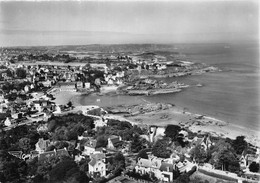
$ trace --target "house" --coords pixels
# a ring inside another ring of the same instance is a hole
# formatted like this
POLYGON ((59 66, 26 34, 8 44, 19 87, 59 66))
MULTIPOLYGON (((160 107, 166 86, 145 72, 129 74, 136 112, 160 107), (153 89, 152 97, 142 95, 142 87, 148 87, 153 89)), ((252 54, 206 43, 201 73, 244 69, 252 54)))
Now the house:
POLYGON ((122 85, 123 84, 123 80, 121 78, 117 78, 116 81, 117 86, 118 85, 122 85))
POLYGON ((40 153, 38 154, 44 153, 50 145, 50 141, 49 140, 45 140, 42 138, 41 137, 35 145, 35 146, 36 149, 34 149, 38 152, 40 153))
POLYGON ((84 150, 82 154, 84 155, 88 155, 88 156, 94 153, 96 149, 97 140, 96 140, 92 138, 88 138, 84 144, 84 150))
POLYGON ((213 145, 215 144, 211 141, 210 136, 205 136, 201 138, 196 137, 195 136, 191 142, 192 147, 197 147, 195 146, 201 145, 206 152, 212 145, 213 145))
POLYGON ((176 166, 180 173, 182 173, 190 171, 190 170, 196 165, 190 162, 186 159, 182 162, 178 162, 176 165, 176 166))
POLYGON ((58 85, 60 90, 63 91, 76 91, 76 90, 75 86, 76 82, 60 82, 56 85, 58 85))
POLYGON ((101 119, 98 119, 94 121, 95 129, 97 129, 99 127, 107 126, 107 122, 108 120, 103 118, 99 118, 101 119))
POLYGON ((124 71, 120 71, 122 72, 117 72, 116 75, 117 78, 121 78, 124 77, 124 73, 125 75, 124 71))
POLYGON ((108 86, 109 85, 113 85, 114 84, 114 80, 111 78, 110 77, 107 81, 108 86))
POLYGON ((95 153, 90 156, 91 160, 88 164, 89 168, 89 174, 93 176, 94 177, 102 177, 106 176, 106 169, 105 158, 105 154, 103 153, 95 153))
POLYGON ((85 88, 88 89, 90 89, 90 83, 88 82, 85 83, 85 88))
POLYGON ((28 93, 30 90, 31 89, 29 85, 26 85, 24 88, 25 93, 28 93))
POLYGON ((141 174, 149 174, 153 173, 155 177, 157 177, 159 180, 161 177, 161 171, 159 170, 160 168, 162 163, 162 159, 154 156, 149 155, 148 158, 148 159, 139 158, 138 163, 137 161, 137 166, 135 167, 136 171, 140 173, 141 174))
POLYGON ((119 136, 111 135, 108 139, 108 143, 107 148, 110 149, 115 149, 119 147, 123 144, 122 138, 119 136))
POLYGON ((48 160, 53 157, 69 156, 69 154, 66 148, 62 149, 55 150, 55 149, 52 151, 45 152, 38 155, 38 161, 43 161, 48 160))
POLYGON ((48 126, 47 125, 49 124, 46 123, 44 124, 39 124, 37 128, 37 132, 42 132, 40 131, 44 132, 47 132, 48 130, 48 126))
POLYGON ((59 105, 55 105, 55 111, 52 113, 56 114, 60 114, 62 112, 60 106, 59 105))
POLYGON ((173 170, 176 170, 177 168, 174 164, 166 162, 161 158, 156 157, 151 155, 149 155, 148 158, 149 159, 139 158, 136 166, 135 169, 139 174, 147 174, 151 175, 152 174, 158 179, 162 181, 169 182, 173 180, 173 170))
POLYGON ((4 122, 4 125, 9 127, 10 126, 14 123, 10 120, 10 118, 8 116, 4 122))
POLYGON ((174 168, 173 164, 169 164, 169 163, 162 162, 161 166, 159 170, 161 171, 161 178, 159 178, 163 181, 169 182, 173 181, 173 172, 174 168))
POLYGON ((41 83, 44 85, 42 86, 47 87, 51 87, 52 83, 50 80, 48 80, 41 83))

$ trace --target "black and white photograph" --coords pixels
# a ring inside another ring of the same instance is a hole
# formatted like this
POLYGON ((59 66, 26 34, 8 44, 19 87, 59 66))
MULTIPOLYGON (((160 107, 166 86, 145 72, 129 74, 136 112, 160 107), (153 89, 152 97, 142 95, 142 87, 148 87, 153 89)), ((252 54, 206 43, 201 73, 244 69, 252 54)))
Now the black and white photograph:
POLYGON ((82 0, 0 0, 0 183, 168 183, 260 183, 260 97, 259 22, 259 0, 82 0))

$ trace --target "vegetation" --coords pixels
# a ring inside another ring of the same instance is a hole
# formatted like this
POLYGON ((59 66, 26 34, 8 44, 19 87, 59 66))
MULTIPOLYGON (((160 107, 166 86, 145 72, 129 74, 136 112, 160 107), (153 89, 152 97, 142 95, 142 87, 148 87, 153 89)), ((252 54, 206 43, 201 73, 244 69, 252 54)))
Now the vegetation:
POLYGON ((152 149, 142 149, 138 154, 136 160, 140 159, 138 158, 148 159, 148 154, 146 153, 152 149))
POLYGON ((91 117, 85 116, 81 114, 70 114, 60 117, 51 117, 49 120, 48 127, 48 131, 53 133, 52 134, 52 139, 55 140, 66 140, 68 141, 73 140, 77 140, 78 135, 82 135, 83 132, 87 130, 87 131, 91 131, 94 127, 94 121, 91 117))
POLYGON ((232 142, 232 146, 237 154, 240 154, 238 155, 242 154, 242 153, 247 147, 247 142, 245 141, 245 137, 243 136, 240 136, 236 137, 236 139, 232 142))
POLYGON ((259 163, 253 162, 252 162, 249 167, 249 170, 252 172, 259 172, 259 163))
POLYGON ((15 128, 12 128, 12 129, 1 133, 0 138, 0 150, 6 150, 10 151, 14 150, 16 151, 20 150, 26 152, 28 152, 35 149, 35 144, 37 143, 40 136, 39 135, 36 131, 36 128, 32 126, 32 127, 29 128, 28 126, 24 125, 23 126, 19 126, 15 128))
POLYGON ((16 73, 17 77, 20 78, 26 78, 26 70, 22 68, 17 68, 16 73))
POLYGON ((200 146, 197 146, 191 150, 190 155, 191 153, 191 158, 193 159, 198 163, 203 163, 207 162, 207 154, 205 150, 199 145, 200 146))
POLYGON ((112 175, 117 176, 121 174, 121 172, 123 172, 125 168, 125 159, 124 155, 120 152, 117 152, 114 156, 109 159, 108 171, 112 173, 112 175))
POLYGON ((165 136, 171 138, 173 141, 177 141, 177 138, 181 129, 181 127, 177 125, 168 125, 166 128, 164 134, 165 132, 165 136))
POLYGON ((156 141, 156 142, 152 148, 152 154, 153 154, 158 157, 165 158, 169 158, 171 153, 171 151, 167 149, 167 148, 169 144, 169 140, 166 138, 162 139, 160 139, 156 141))
POLYGON ((1 150, 0 153, 0 182, 13 182, 17 183, 21 182, 25 182, 26 177, 27 173, 27 165, 25 162, 25 161, 19 159, 7 153, 7 151, 3 150, 1 150))

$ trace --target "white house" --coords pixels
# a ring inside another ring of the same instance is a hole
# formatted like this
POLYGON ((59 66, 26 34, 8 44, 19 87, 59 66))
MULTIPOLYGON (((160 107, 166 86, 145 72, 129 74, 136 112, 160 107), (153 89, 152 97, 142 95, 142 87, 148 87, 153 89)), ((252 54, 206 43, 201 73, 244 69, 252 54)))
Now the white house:
POLYGON ((55 111, 52 113, 56 114, 60 114, 61 113, 61 109, 59 105, 55 105, 55 111))
POLYGON ((88 89, 90 88, 90 83, 88 82, 85 83, 85 88, 88 89))
POLYGON ((98 119, 94 121, 95 127, 96 130, 99 126, 100 127, 107 126, 107 122, 108 120, 103 118, 99 118, 101 119, 98 119))
POLYGON ((30 87, 31 86, 27 85, 24 87, 24 90, 27 94, 30 90, 30 87))
POLYGON ((113 85, 114 84, 114 80, 111 78, 110 77, 107 81, 108 86, 109 85, 113 85))
POLYGON ((124 77, 124 73, 125 74, 123 70, 122 72, 118 72, 116 73, 116 77, 120 78, 124 77))
POLYGON ((135 169, 138 173, 143 174, 149 174, 153 173, 156 178, 163 181, 169 182, 173 181, 173 170, 177 168, 176 167, 175 164, 170 163, 166 162, 161 158, 160 158, 153 156, 148 156, 148 159, 140 158, 139 158, 136 166, 135 169))
POLYGON ((7 126, 11 126, 13 124, 11 120, 9 120, 11 119, 7 117, 4 123, 6 127, 7 126))
POLYGON ((43 87, 51 87, 52 83, 50 80, 48 80, 41 83, 45 86, 43 87))
POLYGON ((41 137, 35 145, 36 150, 35 148, 35 150, 40 154, 45 152, 50 145, 50 141, 49 140, 45 140, 42 138, 41 137))
POLYGON ((89 156, 90 155, 94 153, 96 149, 96 146, 97 140, 90 138, 85 142, 84 146, 84 150, 82 154, 85 155, 89 156))
POLYGON ((90 156, 91 158, 91 160, 88 165, 89 165, 89 174, 95 177, 98 176, 98 177, 102 177, 106 176, 106 169, 105 158, 105 154, 103 153, 95 153, 90 156))
POLYGON ((169 164, 169 163, 162 162, 162 163, 159 170, 161 171, 161 175, 160 180, 164 181, 169 182, 173 181, 173 171, 174 167, 173 164, 169 164))

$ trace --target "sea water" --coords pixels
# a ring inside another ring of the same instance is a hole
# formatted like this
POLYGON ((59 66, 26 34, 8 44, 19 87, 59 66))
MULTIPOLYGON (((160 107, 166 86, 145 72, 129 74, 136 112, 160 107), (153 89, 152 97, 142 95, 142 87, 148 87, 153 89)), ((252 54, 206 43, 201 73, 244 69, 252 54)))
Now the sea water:
MULTIPOLYGON (((260 129, 259 121, 260 117, 259 88, 259 49, 258 45, 245 44, 239 45, 234 44, 222 52, 217 53, 213 52, 206 54, 202 49, 202 54, 198 53, 188 55, 191 60, 201 62, 215 66, 222 70, 221 72, 209 73, 193 76, 189 76, 177 78, 169 78, 165 79, 166 82, 179 81, 192 86, 179 93, 156 96, 146 97, 146 100, 154 102, 168 102, 176 104, 178 106, 183 107, 192 112, 209 115, 228 122, 237 124, 246 127, 256 129, 260 129), (196 84, 201 84, 203 87, 197 87, 196 84)), ((215 49, 213 45, 211 49, 215 49)))
POLYGON ((182 90, 184 91, 178 93, 157 95, 153 96, 91 96, 81 97, 81 104, 88 105, 95 105, 106 106, 127 104, 125 105, 137 104, 144 101, 171 103, 184 108, 191 112, 207 115, 232 123, 238 124, 247 128, 260 129, 259 121, 260 117, 259 90, 259 48, 257 44, 232 44, 228 46, 224 44, 209 45, 182 45, 179 51, 188 56, 188 59, 196 62, 200 62, 217 67, 222 70, 221 72, 209 73, 191 76, 168 78, 164 79, 166 82, 179 81, 191 86, 182 90), (195 86, 200 83, 202 87, 195 86))

